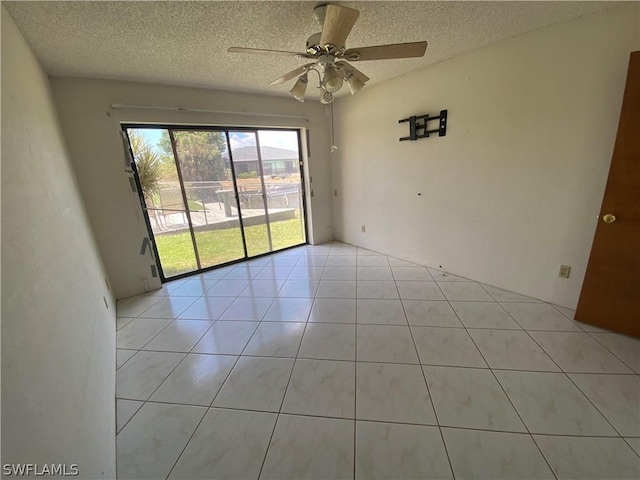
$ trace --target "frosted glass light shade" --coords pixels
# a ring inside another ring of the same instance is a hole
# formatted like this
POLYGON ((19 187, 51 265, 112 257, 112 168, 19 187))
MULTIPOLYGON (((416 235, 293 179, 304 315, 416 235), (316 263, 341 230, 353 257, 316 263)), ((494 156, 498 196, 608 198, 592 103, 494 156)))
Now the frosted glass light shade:
POLYGON ((305 75, 298 78, 298 79, 292 88, 289 93, 292 97, 301 102, 304 102, 304 99, 308 82, 307 76, 305 75))
POLYGON ((345 77, 346 82, 349 89, 352 95, 353 95, 363 88, 366 84, 363 82, 350 71, 345 77))
POLYGON ((333 66, 327 65, 324 70, 324 77, 323 81, 325 88, 328 92, 333 93, 337 92, 342 87, 343 83, 343 79, 333 66))

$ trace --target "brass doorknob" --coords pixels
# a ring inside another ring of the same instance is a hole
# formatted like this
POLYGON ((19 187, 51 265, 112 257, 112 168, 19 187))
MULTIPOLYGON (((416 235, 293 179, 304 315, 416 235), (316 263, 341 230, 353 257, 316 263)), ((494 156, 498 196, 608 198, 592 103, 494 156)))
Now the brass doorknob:
POLYGON ((616 220, 616 216, 612 214, 605 214, 602 218, 605 223, 610 224, 615 222, 616 220))

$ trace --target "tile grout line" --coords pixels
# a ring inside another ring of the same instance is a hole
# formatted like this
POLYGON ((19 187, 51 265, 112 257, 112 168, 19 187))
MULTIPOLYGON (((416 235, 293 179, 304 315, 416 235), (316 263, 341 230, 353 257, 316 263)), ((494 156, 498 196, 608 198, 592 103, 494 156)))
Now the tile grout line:
MULTIPOLYGON (((560 372, 548 372, 551 373, 562 373, 578 390, 583 396, 595 409, 621 438, 622 436, 618 430, 601 411, 589 397, 573 380, 568 373, 575 373, 573 372, 566 372, 556 361, 533 336, 526 330, 524 330, 531 339, 551 360, 560 370, 560 372)), ((592 375, 597 375, 601 373, 586 373, 592 375)), ((575 332, 578 333, 589 333, 585 331, 583 332, 575 332)), ((493 297, 490 292, 487 291, 487 293, 493 297)), ((512 316, 516 322, 518 321, 512 316)), ((542 451, 539 446, 538 447, 542 453, 542 451)), ((570 332, 562 332, 565 333, 572 333, 570 332)), ((509 312, 506 313, 511 316, 509 312)), ((580 325, 577 326, 581 328, 580 325)), ((558 312, 562 314, 562 312, 558 312)))
POLYGON ((257 478, 260 479, 266 460, 276 428, 277 428, 278 423, 286 396, 291 380, 297 361, 299 352, 301 347, 309 320, 310 310, 307 316, 307 320, 304 327, 302 336, 300 337, 300 341, 293 363, 287 384, 284 391, 280 405, 279 409, 276 415, 276 419, 267 445, 259 472, 257 478))
MULTIPOLYGON (((474 427, 448 425, 446 424, 439 425, 436 423, 424 423, 404 422, 389 420, 380 420, 365 418, 356 419, 357 421, 387 424, 416 426, 437 427, 441 427, 451 429, 475 431, 482 432, 505 433, 519 435, 528 435, 530 434, 526 432, 511 430, 485 429, 474 427)), ((275 415, 278 413, 273 411, 231 407, 208 407, 204 405, 177 403, 153 400, 150 400, 143 403, 194 407, 198 407, 206 409, 225 410, 241 412, 266 413, 275 415)), ((621 437, 618 435, 582 435, 534 432, 529 435, 548 436, 553 437, 588 438, 617 439, 636 438, 640 437, 621 437)), ((291 416, 341 420, 351 421, 354 418, 333 416, 287 412, 281 414, 291 416)), ((132 399, 122 399, 126 401, 132 399)))
MULTIPOLYGON (((353 478, 356 479, 357 469, 357 399, 358 383, 357 379, 358 363, 358 302, 356 298, 355 302, 355 339, 354 348, 355 350, 354 355, 355 359, 354 366, 354 390, 353 431, 353 478)), ((356 268, 356 296, 357 298, 357 282, 358 278, 357 267, 356 268)), ((357 264, 357 257, 356 255, 356 266, 357 264)))
MULTIPOLYGON (((608 347, 603 343, 595 336, 592 334, 599 333, 612 333, 616 335, 622 335, 626 337, 626 335, 615 332, 591 332, 585 330, 585 334, 586 333, 600 345, 631 370, 636 375, 640 376, 640 369, 637 371, 618 356, 613 350, 608 347)), ((638 346, 640 349, 640 341, 638 346)))
MULTIPOLYGON (((525 427, 529 436, 545 461, 549 469, 557 480, 558 475, 552 467, 551 463, 544 454, 543 450, 536 441, 528 426, 515 406, 512 400, 509 396, 504 387, 493 370, 490 368, 495 379, 514 410, 525 427)), ((518 325, 522 326, 495 298, 487 289, 482 286, 489 296, 495 300, 500 306, 518 325)), ((561 368, 555 361, 542 347, 538 345, 542 350, 560 370, 562 372, 561 368)), ((467 332, 477 349, 484 358, 484 356, 471 335, 467 332)), ((531 335, 527 331, 523 329, 532 340, 537 344, 531 335)), ((489 364, 485 358, 485 362, 489 365, 489 364)))
MULTIPOLYGON (((271 443, 279 417, 282 412, 282 407, 291 381, 294 368, 299 357, 299 354, 307 325, 309 324, 309 317, 314 305, 318 298, 326 298, 324 297, 317 297, 317 290, 312 297, 291 297, 294 298, 310 298, 312 301, 312 305, 307 316, 307 320, 304 322, 296 322, 299 323, 305 323, 303 334, 300 338, 300 341, 287 384, 276 419, 265 455, 260 472, 261 475, 271 443)), ((287 297, 279 297, 277 296, 283 286, 280 286, 274 297, 265 297, 267 298, 271 298, 271 302, 265 311, 265 312, 257 322, 258 324, 247 342, 241 353, 237 357, 235 362, 221 386, 216 393, 209 407, 210 408, 220 408, 224 409, 227 407, 213 407, 213 402, 227 381, 231 373, 240 359, 243 358, 264 358, 262 357, 271 358, 284 358, 282 357, 251 355, 243 355, 247 347, 256 334, 257 330, 263 322, 270 322, 263 319, 269 309, 275 302, 275 298, 289 298, 287 297)), ((142 404, 120 430, 121 432, 131 420, 144 405, 146 403, 165 403, 173 405, 189 405, 187 404, 178 404, 171 402, 159 402, 150 400, 151 396, 153 396, 158 389, 176 369, 193 350, 200 341, 219 319, 213 321, 209 320, 206 321, 211 321, 211 325, 209 327, 195 343, 193 347, 187 352, 174 368, 160 384, 147 400, 141 402, 142 404)), ((495 371, 502 371, 500 370, 513 371, 510 369, 495 369, 489 366, 486 359, 469 333, 469 329, 465 324, 461 322, 462 328, 464 328, 468 336, 471 337, 472 341, 483 359, 487 364, 487 368, 482 368, 482 370, 489 369, 507 397, 525 427, 530 438, 532 438, 546 461, 546 458, 535 441, 535 439, 522 419, 520 414, 511 401, 504 388, 497 378, 495 371)), ((588 436, 574 435, 578 438, 622 438, 629 447, 633 449, 626 440, 600 411, 593 403, 590 398, 585 395, 582 391, 569 376, 567 372, 561 369, 555 360, 547 354, 552 361, 560 370, 560 372, 544 372, 547 373, 564 373, 572 383, 581 393, 607 421, 618 434, 617 436, 609 436, 605 435, 599 436, 588 436)), ((351 363, 355 363, 355 369, 357 373, 357 363, 371 363, 394 364, 398 364, 398 362, 358 362, 357 353, 357 332, 358 328, 357 313, 357 305, 358 299, 356 294, 355 303, 356 301, 356 321, 354 322, 356 334, 355 346, 356 350, 356 359, 351 363)), ((136 349, 124 349, 127 350, 136 350, 132 358, 137 355, 140 351, 147 351, 152 352, 155 350, 143 350, 143 348, 149 344, 154 339, 168 328, 175 320, 179 320, 181 318, 175 317, 167 325, 140 348, 136 349)), ((579 324, 578 326, 582 331, 577 333, 586 333, 600 345, 604 348, 623 364, 628 367, 628 365, 623 361, 611 350, 595 338, 591 332, 584 330, 579 324)), ((491 328, 487 330, 521 331, 527 332, 528 337, 532 339, 535 344, 539 346, 543 352, 547 353, 538 343, 528 330, 522 328, 520 324, 507 312, 512 319, 521 327, 521 330, 513 329, 499 329, 491 328)), ((357 434, 356 435, 357 425, 357 415, 354 411, 354 477, 356 472, 357 434)), ((199 427, 207 413, 206 406, 205 409, 205 413, 196 427, 180 455, 168 475, 174 470, 175 466, 181 457, 184 451, 187 447, 195 433, 199 427)), ((439 422, 433 401, 430 394, 430 398, 433 410, 436 417, 437 427, 439 428, 445 451, 447 450, 443 435, 442 431, 442 427, 439 422)), ((626 374, 627 373, 610 373, 606 372, 600 373, 586 372, 574 372, 589 375, 638 375, 634 372, 626 374)), ((407 325, 417 354, 417 347, 413 336, 412 327, 427 327, 429 326, 413 325, 409 325, 407 318, 407 325)), ((301 259, 306 257, 303 255, 299 255, 294 265, 285 280, 285 282, 289 280, 293 270, 297 266, 301 259)), ((258 298, 253 296, 244 297, 240 297, 241 293, 247 289, 255 278, 248 279, 249 285, 242 290, 242 292, 234 297, 234 301, 240 298, 258 298)), ((344 418, 342 417, 334 417, 314 415, 297 414, 293 413, 290 415, 324 418, 344 418)), ((478 284, 488 293, 491 298, 493 298, 492 302, 498 303, 504 311, 504 306, 494 298, 480 282, 475 282, 478 284)), ((418 365, 422 371, 424 380, 428 390, 429 392, 428 383, 418 354, 418 365)), ((549 434, 536 434, 539 435, 553 436, 570 437, 574 437, 571 435, 549 434)), ((402 422, 391 422, 363 419, 367 421, 385 423, 394 423, 405 424, 402 422)), ((190 308, 199 298, 207 298, 204 294, 199 297, 195 297, 195 299, 186 309, 190 308)), ((470 429, 463 427, 448 427, 453 428, 484 431, 491 431, 493 430, 479 429, 470 429)), ((392 270, 393 282, 399 295, 398 285, 392 270)), ((140 314, 141 315, 162 300, 162 296, 157 301, 140 314)), ((357 389, 357 375, 356 378, 355 383, 354 402, 356 401, 357 389)), ((406 320, 406 310, 401 298, 398 295, 398 297, 402 305, 406 320)), ((356 256, 356 288, 357 286, 358 279, 357 272, 357 254, 356 256)), ((313 281, 312 277, 307 279, 290 279, 293 280, 305 280, 308 282, 313 281)), ((227 408, 230 410, 247 411, 253 411, 246 409, 239 409, 227 408)), ((512 370, 516 371, 539 372, 536 370, 512 370)), ((337 324, 344 324, 341 322, 324 322, 322 323, 337 324)), ((265 270, 268 265, 262 265, 260 271, 261 272, 265 270)), ((123 367, 130 359, 129 357, 120 367, 123 367)), ((449 463, 452 473, 453 471, 451 461, 449 457, 449 463)), ((443 295, 446 300, 451 308, 451 302, 443 295)), ((128 322, 120 328, 126 327, 131 322, 128 322)), ((132 318, 131 321, 137 318, 145 318, 137 316, 132 318)), ((442 293, 440 285, 434 281, 442 293)), ((203 353, 203 355, 219 355, 217 354, 213 354, 203 353)), ((322 273, 323 275, 326 266, 322 267, 322 273)), ((511 303, 530 303, 528 302, 508 302, 511 303)), ((292 323, 290 322, 271 322, 274 323, 292 323)), ((320 278, 318 282, 319 284, 322 280, 322 274, 320 278)), ((216 280, 216 283, 223 279, 225 277, 216 280)), ((459 367, 462 368, 477 368, 475 367, 459 367)), ((330 252, 325 258, 330 258, 330 252)), ((370 324, 373 325, 387 325, 385 324, 370 324)), ((174 351, 170 353, 184 353, 174 351)), ((373 282, 380 281, 382 280, 371 280, 373 282)), ((561 312, 559 313, 566 317, 566 315, 561 312)), ((223 311, 227 312, 229 307, 223 311)), ((512 432, 514 433, 518 433, 522 434, 522 432, 512 432)), ((455 328, 453 327, 442 327, 445 328, 455 328)), ((453 310, 457 317, 457 312, 453 310)), ((307 267, 312 267, 311 265, 307 265, 307 267)), ((368 280, 359 280, 363 282, 368 280)), ((418 426, 423 424, 414 424, 418 426)), ((319 359, 322 360, 330 360, 328 359, 319 359)), ((187 297, 179 297, 183 299, 187 297)), ((341 362, 345 360, 337 360, 341 362)), ((123 398, 121 400, 129 400, 123 398)), ((503 430, 495 430, 500 432, 503 430)), ((313 265, 314 269, 317 266, 313 265)), ((405 364, 408 365, 415 365, 413 364, 405 364)), ((276 265, 272 265, 272 266, 276 267, 276 265)), ((213 288, 213 284, 212 286, 209 288, 213 288)), ((251 320, 252 322, 257 320, 251 320)), ((116 398, 118 401, 120 398, 116 398)), ((449 456, 447 451, 447 456, 449 456)))
MULTIPOLYGON (((205 411, 202 417, 196 427, 191 434, 185 445, 176 459, 172 467, 167 475, 164 479, 168 479, 171 474, 180 460, 198 429, 203 421, 206 415, 212 407, 213 403, 219 394, 222 390, 232 372, 235 368, 239 361, 242 356, 242 354, 255 334, 259 325, 258 325, 245 345, 241 353, 237 356, 236 360, 226 376, 220 387, 217 391, 212 400, 209 407, 204 407, 205 411)), ((191 350, 197 345, 202 338, 202 336, 194 345, 191 350)), ((213 325, 206 331, 208 332, 213 326, 213 325)), ((167 380, 165 379, 162 383, 167 380)))
MULTIPOLYGON (((124 430, 126 426, 145 405, 157 391, 166 381, 169 377, 183 362, 199 342, 204 336, 208 332, 213 328, 214 324, 217 323, 217 320, 212 320, 210 326, 194 344, 191 349, 187 352, 177 352, 173 351, 169 352, 164 352, 160 351, 159 353, 180 353, 184 355, 183 357, 169 373, 165 377, 158 385, 154 391, 148 396, 146 400, 142 400, 142 405, 138 409, 135 414, 131 416, 127 422, 122 426, 121 430, 115 434, 117 438, 118 433, 124 430)), ((171 324, 177 320, 177 317, 174 317, 162 330, 146 343, 129 359, 124 363, 126 363, 134 357, 141 351, 150 352, 156 352, 151 350, 142 350, 142 349, 168 328, 171 324)), ((179 315, 183 313, 194 303, 197 299, 182 311, 179 315)), ((117 394, 116 395, 116 404, 118 399, 117 394)), ((201 298, 205 296, 203 295, 196 298, 201 298)), ((173 469, 173 466, 169 473, 170 474, 173 469)), ((139 399, 135 401, 140 401, 139 399)), ((123 364, 121 367, 125 365, 123 364)), ((198 427, 200 423, 199 421, 198 427)), ((237 364, 237 358, 236 361, 237 364)), ((174 465, 175 468, 175 462, 174 465)), ((235 362, 234 365, 235 367, 235 362)), ((206 414, 206 409, 205 412, 206 414)), ((186 444, 185 447, 186 449, 186 444)))
MULTIPOLYGON (((597 373, 589 372, 567 371, 558 370, 558 371, 505 368, 498 368, 475 366, 447 365, 434 363, 413 363, 393 361, 388 361, 358 360, 358 363, 374 364, 404 365, 409 366, 416 365, 447 368, 482 370, 488 370, 512 372, 570 374, 589 375, 622 376, 637 377, 636 373, 611 373, 603 372, 597 373)), ((240 354, 234 353, 220 353, 172 351, 166 350, 139 350, 143 352, 168 353, 201 355, 214 356, 237 356, 240 354)), ((308 360, 321 360, 351 363, 356 363, 355 360, 339 359, 320 357, 307 357, 303 356, 297 358, 308 360)), ((243 354, 242 356, 246 358, 263 358, 294 359, 290 356, 273 355, 243 354)), ((288 322, 278 322, 266 321, 264 322, 254 321, 242 323, 267 323, 287 325, 296 324, 302 324, 307 323, 304 321, 288 322)), ((351 326, 355 326, 355 323, 351 323, 307 322, 312 324, 323 325, 351 326)), ((395 324, 361 324, 366 326, 381 327, 402 327, 405 325, 395 324)))
POLYGON ((636 451, 628 440, 630 438, 639 438, 637 437, 623 437, 623 440, 640 459, 640 452, 636 451))
MULTIPOLYGON (((133 418, 137 413, 151 398, 161 386, 165 383, 168 378, 188 356, 203 337, 212 329, 214 325, 219 319, 218 319, 211 321, 211 325, 209 327, 195 343, 189 351, 185 353, 184 352, 166 351, 168 352, 158 351, 165 353, 183 353, 184 355, 182 359, 178 363, 160 383, 147 399, 142 401, 142 404, 136 411, 118 431, 116 424, 116 437, 126 426, 133 418)), ((177 317, 172 318, 170 322, 162 329, 155 335, 150 339, 141 347, 137 349, 135 354, 133 355, 118 368, 116 368, 116 372, 127 363, 141 351, 150 351, 155 352, 152 350, 142 350, 146 346, 169 327, 172 323, 176 321, 180 315, 194 304, 198 299, 206 297, 206 293, 216 284, 226 277, 235 267, 228 272, 220 278, 215 281, 213 285, 206 290, 205 293, 197 297, 187 306, 179 313, 177 317)), ((233 365, 222 384, 214 396, 211 403, 209 407, 210 409, 213 402, 224 385, 230 374, 233 369, 239 360, 242 354, 242 351, 237 357, 233 365)), ((120 328, 123 328, 134 320, 138 318, 145 318, 138 316, 141 315, 161 301, 162 299, 171 297, 169 296, 159 297, 157 301, 155 302, 137 316, 132 318, 132 320, 120 328)), ((181 278, 180 285, 176 288, 181 288, 189 279, 185 280, 181 278)), ((229 304, 229 306, 221 313, 220 317, 224 314, 235 300, 229 304)), ((257 330, 258 325, 254 331, 252 335, 245 346, 246 347, 257 330)), ((241 292, 233 298, 238 299, 241 292)), ((116 406, 118 399, 123 399, 116 396, 116 406)), ((260 271, 261 271, 265 268, 263 267, 260 271)), ((178 298, 184 298, 183 296, 178 298)), ((118 349, 116 345, 116 351, 118 349)), ((140 401, 142 400, 134 400, 136 401, 140 401)), ((181 452, 180 456, 183 454, 181 452)), ((172 292, 168 292, 169 294, 172 292)), ((173 470, 173 466, 171 470, 173 470)))
MULTIPOLYGON (((424 369, 421 363, 418 364, 427 390, 439 433, 447 458, 452 476, 454 480, 456 477, 451 459, 442 430, 442 427, 436 411, 435 404, 433 400, 424 369)), ((412 340, 418 361, 421 362, 420 356, 417 347, 413 333, 409 325, 407 326, 412 340)), ((408 317, 404 305, 401 300, 401 304, 408 324, 408 317)), ((394 281, 399 298, 400 297, 399 290, 396 282, 394 281)), ((443 295, 444 296, 443 292, 440 290, 443 295)))

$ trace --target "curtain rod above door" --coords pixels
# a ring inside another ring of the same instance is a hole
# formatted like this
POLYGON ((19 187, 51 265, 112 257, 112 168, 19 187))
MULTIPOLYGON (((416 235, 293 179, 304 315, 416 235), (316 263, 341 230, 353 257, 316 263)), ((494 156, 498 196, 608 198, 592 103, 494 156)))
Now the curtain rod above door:
POLYGON ((175 111, 185 112, 202 113, 224 114, 235 115, 239 115, 259 117, 266 117, 290 119, 300 119, 308 121, 309 117, 302 116, 286 115, 261 113, 234 111, 199 109, 179 106, 180 107, 156 106, 133 105, 113 103, 110 107, 114 110, 123 109, 139 109, 152 110, 175 111))

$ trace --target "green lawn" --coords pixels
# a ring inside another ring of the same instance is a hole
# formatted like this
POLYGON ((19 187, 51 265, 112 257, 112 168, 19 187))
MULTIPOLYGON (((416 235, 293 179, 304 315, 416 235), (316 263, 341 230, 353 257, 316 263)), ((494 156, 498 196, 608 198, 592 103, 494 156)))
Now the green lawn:
MULTIPOLYGON (((239 227, 195 233, 202 267, 206 267, 244 258, 241 235, 239 227)), ((165 278, 197 269, 190 233, 186 232, 172 234, 158 235, 155 238, 165 278)), ((305 242, 300 219, 291 219, 271 223, 273 249, 278 250, 305 242)), ((269 248, 266 225, 257 225, 245 228, 248 255, 253 256, 268 252, 269 248)))

